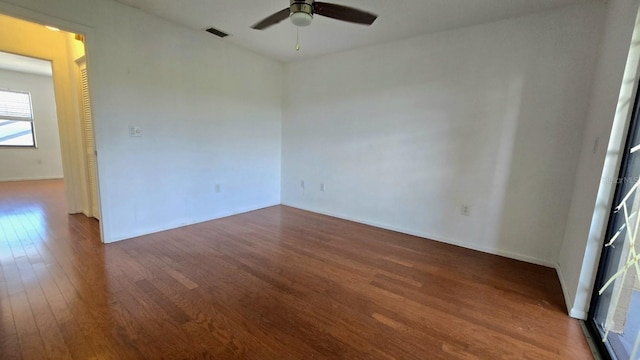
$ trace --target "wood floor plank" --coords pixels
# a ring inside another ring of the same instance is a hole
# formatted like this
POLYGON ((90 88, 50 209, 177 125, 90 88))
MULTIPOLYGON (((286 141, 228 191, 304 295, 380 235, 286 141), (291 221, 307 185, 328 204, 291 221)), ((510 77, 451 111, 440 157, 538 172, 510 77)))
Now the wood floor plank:
MULTIPOLYGON (((25 293, 31 309, 40 337, 43 342, 44 348, 48 358, 65 359, 70 359, 71 355, 61 334, 58 323, 53 314, 48 301, 45 297, 38 283, 25 286, 25 293)), ((35 281, 35 275, 31 275, 35 281)))
MULTIPOLYGON (((16 328, 15 326, 14 317, 8 298, 8 292, 6 286, 6 282, 2 266, 0 266, 0 300, 0 322, 0 341, 0 354, 4 354, 7 359, 19 359, 21 351, 16 328)), ((0 243, 0 252, 5 251, 5 250, 0 243)))
POLYGON ((11 359, 322 359, 584 359, 592 357, 578 322, 568 316, 555 270, 283 206, 278 206, 106 245, 99 241, 99 222, 81 215, 66 215, 63 181, 45 181, 0 183, 0 359, 11 359))
MULTIPOLYGON (((51 309, 63 340, 66 345, 72 359, 88 359, 96 357, 96 353, 92 346, 87 346, 90 342, 83 332, 79 331, 80 327, 75 318, 69 309, 69 306, 60 291, 52 276, 48 273, 48 278, 43 275, 38 278, 42 288, 43 293, 51 309)), ((45 273, 44 269, 38 273, 45 273)), ((40 264, 40 268, 46 265, 40 264)))
POLYGON ((47 356, 43 341, 38 330, 26 293, 24 291, 20 292, 16 292, 10 295, 8 300, 11 305, 20 345, 21 355, 22 359, 40 359, 47 358, 47 356))

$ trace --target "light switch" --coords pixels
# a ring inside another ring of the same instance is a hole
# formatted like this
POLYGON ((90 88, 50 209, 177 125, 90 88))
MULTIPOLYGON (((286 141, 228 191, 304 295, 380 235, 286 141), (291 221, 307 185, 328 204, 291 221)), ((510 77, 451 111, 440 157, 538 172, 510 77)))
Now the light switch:
POLYGON ((129 126, 129 136, 132 137, 141 137, 142 135, 142 130, 140 127, 136 126, 129 126))

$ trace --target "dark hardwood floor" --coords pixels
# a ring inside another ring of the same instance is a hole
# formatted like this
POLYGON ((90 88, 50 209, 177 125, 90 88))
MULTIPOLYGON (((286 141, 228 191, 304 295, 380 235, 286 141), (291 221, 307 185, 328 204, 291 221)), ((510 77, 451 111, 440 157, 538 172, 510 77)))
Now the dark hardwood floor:
POLYGON ((555 270, 281 206, 106 245, 99 243, 98 222, 81 215, 66 215, 62 181, 0 183, 0 359, 11 359, 341 359, 586 359, 592 357, 578 321, 568 318, 555 270))

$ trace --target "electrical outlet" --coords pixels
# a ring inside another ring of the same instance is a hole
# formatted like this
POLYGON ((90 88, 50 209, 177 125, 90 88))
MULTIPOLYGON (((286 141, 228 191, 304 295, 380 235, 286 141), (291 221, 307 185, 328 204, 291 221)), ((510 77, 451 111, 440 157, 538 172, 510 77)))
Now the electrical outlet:
POLYGON ((461 215, 466 216, 470 216, 471 214, 471 207, 468 205, 464 204, 460 206, 461 215))
POLYGON ((305 187, 305 182, 306 181, 302 180, 300 182, 300 186, 304 191, 305 187))
POLYGON ((325 184, 323 183, 321 184, 320 185, 320 190, 321 192, 325 192, 325 184))
POLYGON ((215 184, 215 191, 216 193, 220 193, 221 191, 221 185, 219 184, 215 184))

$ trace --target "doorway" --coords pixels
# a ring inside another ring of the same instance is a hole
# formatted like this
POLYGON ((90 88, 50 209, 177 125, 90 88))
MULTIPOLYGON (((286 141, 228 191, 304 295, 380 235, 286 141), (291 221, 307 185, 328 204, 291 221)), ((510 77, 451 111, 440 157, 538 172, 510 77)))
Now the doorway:
POLYGON ((39 59, 0 52, 0 181, 11 181, 59 179, 63 177, 56 103, 53 83, 51 62, 39 59))
MULTIPOLYGON (((0 51, 50 61, 53 69, 53 78, 63 172, 65 193, 67 201, 67 213, 72 214, 82 213, 90 217, 100 218, 100 208, 98 186, 97 163, 91 114, 87 65, 85 49, 85 36, 39 23, 35 23, 6 15, 0 14, 0 27, 10 36, 0 37, 0 51)), ((67 23, 53 19, 51 25, 61 24, 68 28, 73 28, 67 23)))
POLYGON ((597 275, 588 320, 588 325, 595 336, 603 340, 600 344, 603 355, 612 359, 627 360, 640 358, 640 265, 638 261, 640 257, 640 177, 640 104, 637 91, 634 108, 626 141, 619 174, 617 179, 613 206, 607 228, 605 242, 597 275))

